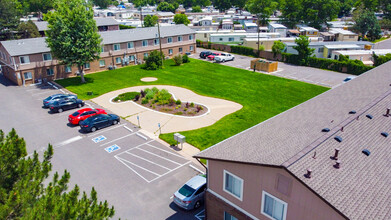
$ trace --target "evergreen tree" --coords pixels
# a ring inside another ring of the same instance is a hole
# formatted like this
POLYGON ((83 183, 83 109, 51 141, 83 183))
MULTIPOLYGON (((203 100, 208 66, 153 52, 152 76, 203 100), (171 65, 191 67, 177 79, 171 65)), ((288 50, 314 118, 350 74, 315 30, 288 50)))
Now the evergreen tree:
POLYGON ((37 27, 34 22, 33 23, 30 19, 29 21, 20 23, 17 30, 18 30, 19 33, 21 38, 33 38, 40 37, 40 35, 37 27))
POLYGON ((22 9, 21 11, 22 5, 16 0, 0 0, 0 40, 4 40, 10 38, 11 31, 16 29, 18 26, 20 22, 20 18, 22 14, 22 9))
POLYGON ((279 41, 274 41, 272 48, 272 50, 274 58, 279 54, 281 54, 285 48, 285 44, 283 42, 279 41))
POLYGON ((47 37, 46 41, 52 53, 62 64, 69 65, 75 64, 78 68, 81 78, 81 83, 85 83, 84 74, 84 65, 95 60, 99 59, 99 55, 101 51, 101 38, 97 31, 96 21, 93 18, 94 13, 92 9, 92 5, 83 0, 60 0, 56 2, 56 11, 52 11, 46 14, 44 19, 48 21, 48 30, 45 32, 47 37))
POLYGON ((80 191, 77 185, 71 190, 67 191, 70 175, 66 170, 60 179, 58 172, 54 174, 52 181, 47 184, 47 179, 52 167, 50 160, 53 154, 53 147, 49 145, 43 156, 43 161, 39 160, 38 153, 34 152, 33 157, 27 157, 26 146, 24 139, 18 136, 13 128, 12 130, 5 138, 3 131, 0 131, 0 219, 106 219, 114 215, 114 207, 109 208, 107 201, 102 202, 98 202, 97 198, 97 194, 94 188, 92 188, 89 198, 85 192, 79 200, 80 191))

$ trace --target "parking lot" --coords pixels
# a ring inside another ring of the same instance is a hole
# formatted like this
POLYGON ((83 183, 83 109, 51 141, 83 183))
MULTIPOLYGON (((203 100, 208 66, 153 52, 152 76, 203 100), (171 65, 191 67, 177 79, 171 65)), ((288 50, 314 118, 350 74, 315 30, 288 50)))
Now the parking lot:
MULTIPOLYGON (((293 65, 280 62, 278 64, 278 71, 271 73, 261 72, 263 73, 285 78, 301 81, 309 83, 323 86, 333 88, 337 86, 342 84, 344 79, 352 75, 337 72, 319 69, 310 67, 298 66, 293 65)), ((219 64, 244 69, 251 70, 250 65, 251 60, 256 58, 234 54, 236 60, 227 62, 219 64)), ((199 53, 206 50, 213 51, 215 50, 209 50, 209 49, 197 48, 197 52, 189 57, 204 60, 199 57, 199 53)), ((216 52, 220 52, 222 51, 214 51, 216 52)))
MULTIPOLYGON (((139 131, 138 127, 122 119, 120 124, 111 126, 92 133, 82 133, 79 126, 74 126, 67 123, 67 116, 77 110, 71 110, 60 113, 50 113, 48 109, 42 108, 42 100, 50 95, 64 92, 50 84, 20 87, 10 85, 0 74, 0 101, 2 105, 0 112, 0 127, 6 134, 14 127, 18 134, 26 140, 27 151, 30 155, 35 151, 41 152, 46 149, 48 143, 52 143, 54 147, 54 155, 52 160, 53 170, 62 174, 65 169, 71 173, 70 188, 77 183, 82 190, 89 192, 93 186, 97 190, 99 199, 108 200, 109 204, 115 206, 116 214, 114 218, 131 219, 200 219, 198 214, 202 212, 202 208, 190 212, 181 210, 172 203, 172 195, 177 190, 188 180, 199 173, 194 167, 198 166, 171 149, 152 139, 139 131)), ((86 107, 100 108, 96 104, 86 101, 86 107)))

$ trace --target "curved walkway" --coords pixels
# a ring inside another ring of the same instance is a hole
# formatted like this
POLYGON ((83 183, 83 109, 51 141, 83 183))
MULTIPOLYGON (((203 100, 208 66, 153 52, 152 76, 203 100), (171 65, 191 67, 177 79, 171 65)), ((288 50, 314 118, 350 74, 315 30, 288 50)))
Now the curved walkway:
POLYGON ((179 87, 158 85, 150 85, 146 86, 140 86, 127 88, 107 93, 91 100, 94 102, 103 107, 108 109, 119 116, 124 117, 133 124, 138 125, 137 115, 139 117, 140 127, 144 130, 159 136, 159 129, 158 124, 160 123, 162 133, 166 133, 190 130, 196 129, 212 125, 223 117, 241 109, 242 105, 231 101, 198 95, 190 90, 179 87), (113 103, 109 101, 118 95, 126 92, 137 91, 147 88, 151 88, 156 87, 159 89, 166 89, 183 102, 190 102, 199 103, 208 107, 209 113, 202 116, 194 117, 186 117, 167 114, 158 112, 151 109, 147 109, 131 101, 122 103, 113 103))

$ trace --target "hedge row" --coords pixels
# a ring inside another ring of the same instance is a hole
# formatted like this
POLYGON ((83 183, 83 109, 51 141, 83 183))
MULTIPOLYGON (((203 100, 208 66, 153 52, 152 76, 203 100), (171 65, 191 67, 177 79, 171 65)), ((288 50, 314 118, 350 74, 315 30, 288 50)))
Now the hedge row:
POLYGON ((230 46, 231 48, 231 52, 234 53, 243 55, 250 56, 258 57, 256 52, 257 51, 253 49, 253 48, 241 46, 230 46))

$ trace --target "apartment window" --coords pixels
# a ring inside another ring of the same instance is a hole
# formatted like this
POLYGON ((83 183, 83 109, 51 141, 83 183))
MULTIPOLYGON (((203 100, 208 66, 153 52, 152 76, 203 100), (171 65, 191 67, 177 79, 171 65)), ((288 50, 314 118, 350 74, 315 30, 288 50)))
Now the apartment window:
POLYGON ((72 72, 71 66, 65 66, 65 72, 67 73, 72 72))
POLYGON ((224 212, 224 220, 239 220, 237 218, 230 214, 226 212, 224 212))
POLYGON ((132 42, 128 42, 127 44, 127 48, 130 49, 134 48, 134 43, 132 42))
POLYGON ((85 63, 84 65, 84 69, 90 69, 90 63, 85 63))
POLYGON ((223 38, 219 38, 219 41, 223 41, 223 38))
POLYGON ((224 186, 223 190, 228 193, 232 195, 240 200, 242 200, 243 196, 243 179, 240 178, 232 174, 225 170, 224 171, 224 186))
POLYGON ((194 49, 194 47, 192 46, 190 46, 190 51, 193 51, 194 49))
POLYGON ((286 219, 287 207, 287 203, 279 199, 264 191, 262 191, 262 202, 261 213, 272 219, 279 220, 284 220, 286 219))
MULTIPOLYGON (((20 63, 23 64, 29 64, 30 63, 29 56, 20 56, 19 59, 20 59, 20 63)), ((12 60, 10 56, 10 63, 12 63, 12 60)))
POLYGON ((135 57, 136 56, 133 55, 129 56, 129 60, 132 61, 136 60, 135 59, 135 57))
POLYGON ((229 40, 231 42, 235 41, 233 40, 235 39, 230 37, 229 40))
POLYGON ((172 55, 173 53, 173 49, 169 49, 169 55, 172 55))
POLYGON ((204 34, 204 38, 207 38, 207 34, 205 32, 204 34))
POLYGON ((323 53, 324 49, 323 46, 322 48, 318 48, 318 53, 323 53))
POLYGON ((30 72, 25 72, 24 74, 24 78, 25 80, 32 79, 32 73, 30 72))
POLYGON ((103 45, 101 48, 101 53, 105 52, 104 47, 103 45))
POLYGON ((189 40, 193 40, 193 35, 189 35, 189 40))
POLYGON ((144 56, 145 58, 148 57, 148 53, 144 53, 144 56))
POLYGON ((148 40, 143 40, 142 42, 142 46, 145 47, 149 46, 148 45, 148 40))
POLYGON ((106 66, 105 65, 105 60, 100 60, 99 62, 99 66, 102 67, 106 66))
POLYGON ((117 64, 121 63, 121 57, 117 57, 115 60, 117 64))
POLYGON ((351 35, 348 37, 351 39, 355 38, 355 36, 351 35))
POLYGON ((181 42, 182 40, 182 36, 178 36, 178 42, 181 42))
POLYGON ((159 39, 154 39, 154 45, 159 45, 159 39))
POLYGON ((181 54, 183 50, 180 46, 179 51, 181 54))
POLYGON ((173 41, 172 37, 169 37, 167 40, 168 43, 172 43, 173 41))
POLYGON ((120 44, 114 44, 113 47, 114 51, 116 51, 120 50, 120 44))
POLYGON ((52 60, 52 57, 50 53, 44 53, 43 55, 43 59, 44 61, 48 61, 52 60))
POLYGON ((53 76, 54 74, 54 70, 50 68, 51 69, 46 69, 47 73, 47 76, 53 76))

